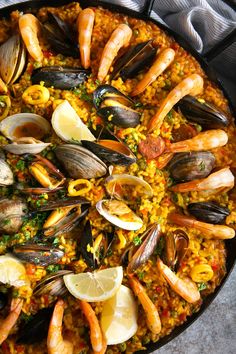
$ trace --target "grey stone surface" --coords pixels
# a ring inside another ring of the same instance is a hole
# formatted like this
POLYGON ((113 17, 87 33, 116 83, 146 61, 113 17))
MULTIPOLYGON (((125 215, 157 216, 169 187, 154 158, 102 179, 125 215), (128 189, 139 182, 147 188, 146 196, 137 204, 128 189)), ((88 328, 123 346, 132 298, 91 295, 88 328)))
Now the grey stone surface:
POLYGON ((160 354, 236 354, 236 271, 236 267, 234 269, 225 285, 213 302, 197 321, 178 337, 163 347, 153 353, 160 354))

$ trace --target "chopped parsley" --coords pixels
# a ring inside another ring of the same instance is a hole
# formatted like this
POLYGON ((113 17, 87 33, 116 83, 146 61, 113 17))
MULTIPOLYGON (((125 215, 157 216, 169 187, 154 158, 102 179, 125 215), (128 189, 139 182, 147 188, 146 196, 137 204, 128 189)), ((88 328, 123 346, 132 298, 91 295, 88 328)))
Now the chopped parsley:
POLYGON ((145 275, 145 273, 140 271, 136 273, 138 274, 137 275, 140 280, 143 280, 145 275))
POLYGON ((20 159, 20 161, 19 159, 17 163, 16 164, 16 168, 21 171, 24 171, 25 167, 25 161, 24 161, 20 159))
POLYGON ((141 244, 142 242, 141 238, 139 236, 135 236, 133 240, 134 245, 137 246, 141 244))
POLYGON ((207 284, 205 283, 199 283, 198 286, 198 290, 201 291, 205 290, 207 288, 207 284))
POLYGON ((86 88, 84 84, 81 84, 81 85, 74 89, 73 92, 74 94, 78 96, 83 100, 87 102, 91 103, 93 102, 92 95, 88 93, 86 88))
POLYGON ((59 264, 55 264, 57 265, 51 265, 47 266, 46 270, 48 271, 46 272, 53 273, 54 273, 60 270, 61 268, 59 264))
POLYGON ((206 167, 204 161, 201 161, 200 166, 199 164, 200 170, 200 171, 204 171, 206 167))

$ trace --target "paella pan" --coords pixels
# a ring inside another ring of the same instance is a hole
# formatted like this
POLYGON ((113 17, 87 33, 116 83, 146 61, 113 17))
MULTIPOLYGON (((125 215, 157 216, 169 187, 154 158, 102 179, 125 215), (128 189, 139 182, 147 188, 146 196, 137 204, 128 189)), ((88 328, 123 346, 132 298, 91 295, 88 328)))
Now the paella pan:
POLYGON ((235 126, 227 101, 219 87, 210 81, 198 62, 171 37, 155 24, 99 7, 81 8, 78 2, 59 7, 46 7, 25 12, 13 11, 8 19, 1 19, 0 73, 1 77, 1 137, 0 262, 1 302, 0 340, 2 353, 111 353, 131 353, 151 348, 190 318, 195 316, 224 279, 227 269, 227 256, 225 240, 233 239, 235 218, 234 171, 235 126))

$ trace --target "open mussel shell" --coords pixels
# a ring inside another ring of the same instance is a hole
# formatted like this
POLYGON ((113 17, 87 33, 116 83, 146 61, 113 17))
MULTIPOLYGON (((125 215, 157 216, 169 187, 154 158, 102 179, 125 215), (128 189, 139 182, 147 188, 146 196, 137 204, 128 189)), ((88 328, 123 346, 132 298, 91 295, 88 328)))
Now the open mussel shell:
POLYGON ((106 99, 112 99, 124 105, 129 107, 134 105, 134 101, 129 97, 125 95, 120 91, 111 85, 106 84, 104 85, 100 85, 93 93, 93 103, 96 109, 100 109, 99 108, 102 102, 106 99))
POLYGON ((22 200, 18 198, 19 199, 12 200, 14 199, 1 198, 0 201, 0 232, 3 232, 11 234, 18 232, 23 223, 23 219, 26 214, 27 208, 27 204, 22 200))
POLYGON ((211 152, 205 151, 200 152, 180 153, 175 154, 169 163, 167 167, 171 175, 171 177, 175 179, 175 181, 181 182, 190 181, 196 179, 204 178, 208 176, 211 172, 215 164, 215 156, 211 152))
POLYGON ((126 145, 122 142, 111 140, 99 140, 95 142, 90 141, 86 140, 82 140, 81 142, 83 146, 90 150, 96 155, 103 161, 110 164, 115 165, 123 165, 127 166, 130 165, 136 161, 136 157, 128 147, 127 145, 126 145))
POLYGON ((80 240, 80 244, 79 249, 85 261, 89 267, 93 269, 97 268, 97 259, 96 261, 94 252, 90 251, 91 250, 93 250, 93 241, 91 224, 89 220, 87 220, 84 227, 81 239, 80 240))
POLYGON ((205 129, 210 129, 223 128, 229 126, 229 118, 221 111, 213 105, 208 103, 202 102, 194 97, 190 95, 186 96, 178 102, 178 106, 183 114, 188 120, 199 124, 205 129))
POLYGON ((65 296, 68 291, 64 284, 63 277, 65 275, 72 273, 72 271, 68 270, 60 270, 52 274, 50 274, 46 276, 39 282, 37 284, 33 291, 33 295, 35 296, 39 296, 47 294, 47 295, 56 296, 65 296))
POLYGON ((61 249, 43 245, 35 244, 19 244, 21 245, 16 245, 13 249, 13 253, 15 256, 23 261, 37 265, 43 266, 47 266, 53 264, 57 264, 64 255, 64 253, 61 249))
POLYGON ((65 207, 75 206, 84 204, 89 206, 90 204, 90 203, 86 198, 82 197, 78 196, 80 197, 70 197, 61 199, 49 200, 48 201, 45 205, 43 205, 38 208, 37 207, 37 211, 49 211, 54 210, 65 207))
POLYGON ((0 157, 0 186, 8 186, 13 184, 14 180, 13 173, 10 167, 7 162, 6 162, 4 158, 0 157))
POLYGON ((75 179, 82 178, 90 179, 91 178, 96 178, 104 176, 107 172, 107 168, 104 162, 100 160, 97 156, 87 149, 78 145, 68 144, 62 144, 55 149, 55 153, 58 159, 70 177, 75 179))
POLYGON ((34 70, 32 74, 31 79, 33 84, 39 84, 42 80, 45 86, 50 87, 52 86, 57 89, 63 89, 61 90, 71 89, 78 86, 84 82, 87 78, 90 73, 88 70, 82 68, 76 67, 72 67, 66 66, 68 67, 56 66, 49 66, 45 67, 42 67, 34 70))
POLYGON ((41 309, 34 315, 30 318, 30 320, 20 327, 18 334, 17 344, 30 344, 39 343, 45 339, 46 337, 47 339, 48 330, 53 311, 53 307, 48 307, 50 308, 45 308, 41 309))
POLYGON ((189 213, 195 217, 199 220, 207 223, 216 224, 220 224, 224 223, 226 218, 230 213, 229 209, 225 207, 223 207, 218 204, 214 202, 196 202, 198 203, 193 203, 189 204, 187 208, 189 213))
POLYGON ((165 263, 170 267, 176 270, 177 271, 182 261, 183 260, 188 249, 189 243, 189 238, 187 234, 182 230, 178 229, 166 235, 165 240, 165 263))
POLYGON ((137 216, 126 204, 121 201, 115 200, 101 200, 96 204, 96 208, 100 215, 101 215, 107 220, 114 225, 120 228, 127 230, 137 230, 141 228, 142 227, 143 223, 142 219, 137 216))
POLYGON ((116 61, 111 77, 112 79, 117 77, 119 74, 124 81, 128 78, 131 78, 138 74, 139 72, 152 62, 156 54, 157 49, 152 46, 153 39, 145 42, 138 44, 132 47, 120 58, 116 61))
POLYGON ((115 197, 116 199, 129 201, 131 199, 133 194, 134 194, 136 198, 142 197, 145 195, 149 197, 153 197, 153 191, 151 186, 147 182, 140 178, 127 174, 114 174, 105 179, 105 183, 106 189, 109 195, 115 197))
POLYGON ((18 79, 22 72, 24 68, 26 61, 26 52, 24 44, 21 40, 20 35, 15 35, 10 37, 7 41, 0 46, 0 75, 6 84, 14 83, 18 79))
POLYGON ((19 155, 28 154, 37 154, 41 152, 48 147, 52 143, 45 143, 31 137, 28 137, 24 138, 20 138, 15 141, 11 144, 6 144, 8 145, 3 146, 4 150, 5 150, 13 154, 19 155))
POLYGON ((49 123, 46 119, 39 115, 30 113, 19 113, 7 117, 0 122, 0 129, 1 133, 9 139, 13 141, 23 137, 28 137, 29 135, 36 139, 42 139, 46 135, 50 134, 51 127, 49 123))
POLYGON ((132 273, 149 259, 155 250, 161 235, 161 231, 160 226, 159 224, 154 224, 154 225, 147 229, 145 233, 140 237, 144 240, 140 246, 132 256, 131 260, 129 262, 127 270, 128 273, 132 273))

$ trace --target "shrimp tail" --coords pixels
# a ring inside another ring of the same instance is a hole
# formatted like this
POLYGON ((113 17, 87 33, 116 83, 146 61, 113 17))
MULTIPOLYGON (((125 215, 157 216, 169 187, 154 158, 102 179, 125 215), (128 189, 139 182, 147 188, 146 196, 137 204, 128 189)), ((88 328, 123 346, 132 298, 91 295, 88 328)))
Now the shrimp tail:
POLYGON ((30 14, 23 14, 19 19, 19 27, 22 38, 29 53, 35 61, 41 62, 43 59, 43 53, 40 47, 38 37, 41 31, 41 26, 39 21, 34 15, 30 14))
POLYGON ((183 193, 188 192, 194 190, 198 190, 201 182, 202 180, 200 179, 196 179, 198 180, 195 180, 183 183, 180 183, 171 187, 170 186, 170 190, 177 193, 179 192, 183 193))
POLYGON ((94 24, 95 14, 93 10, 89 8, 86 8, 79 13, 77 20, 78 36, 78 40, 80 51, 81 62, 82 66, 86 69, 90 67, 90 52, 92 33, 94 24))

